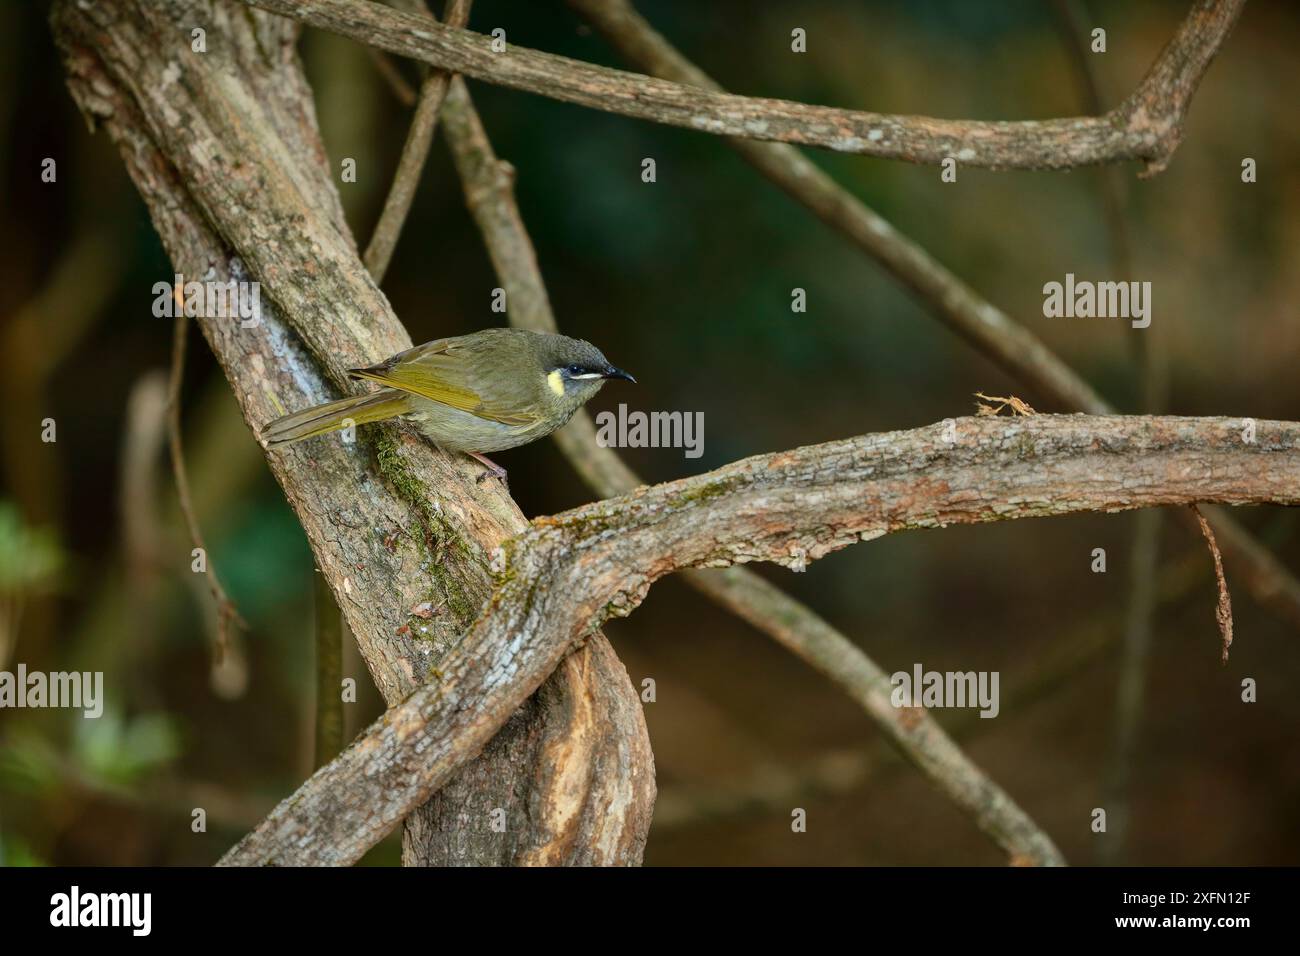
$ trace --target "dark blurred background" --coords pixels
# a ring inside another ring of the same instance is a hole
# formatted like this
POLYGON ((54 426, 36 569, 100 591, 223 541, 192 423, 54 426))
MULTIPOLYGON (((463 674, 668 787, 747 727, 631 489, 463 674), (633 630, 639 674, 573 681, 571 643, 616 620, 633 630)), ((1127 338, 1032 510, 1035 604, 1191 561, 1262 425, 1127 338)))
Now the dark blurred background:
MULTIPOLYGON (((68 96, 42 3, 0 3, 0 377, 0 627, 0 669, 105 670, 106 715, 95 721, 61 710, 0 710, 0 860, 7 864, 209 864, 311 770, 313 724, 312 555, 201 337, 193 335, 185 381, 185 435, 196 504, 216 566, 250 628, 226 667, 210 668, 211 601, 190 560, 159 426, 172 322, 152 316, 152 285, 173 272, 108 136, 90 135, 68 96), (191 807, 208 808, 207 833, 191 833, 191 807), (43 158, 58 159, 58 184, 39 181, 43 158), (39 442, 41 419, 56 419, 57 443, 39 442)), ((746 455, 971 413, 973 391, 1019 395, 1043 411, 1059 410, 959 340, 890 277, 751 170, 720 140, 471 83, 495 149, 518 168, 517 192, 563 332, 591 339, 642 384, 603 392, 593 405, 704 412, 705 456, 691 461, 672 448, 624 452, 646 480, 675 479, 746 455), (807 289, 808 312, 791 314, 791 288, 807 289), (640 181, 642 158, 656 158, 658 183, 640 181)), ((801 574, 759 568, 838 626, 885 669, 1000 670, 1003 712, 993 721, 941 710, 935 715, 1079 864, 1105 859, 1088 823, 1111 774, 1133 515, 1027 521, 891 536, 832 555, 801 574), (1108 573, 1090 572, 1093 548, 1107 550, 1108 573)), ((771 641, 670 578, 634 614, 606 629, 635 683, 657 681, 657 702, 646 705, 661 794, 647 864, 1000 864, 1003 854, 889 748, 857 705, 771 641), (808 832, 791 833, 791 808, 808 810, 808 832)), ((1293 4, 1252 2, 1194 100, 1184 142, 1166 173, 1145 181, 1123 169, 1135 278, 1154 283, 1152 341, 1169 359, 1169 412, 1298 419, 1300 140, 1293 103, 1300 13, 1293 4), (1245 156, 1258 160, 1258 183, 1239 180, 1245 156)), ((1153 864, 1292 864, 1300 861, 1300 654, 1295 631, 1254 604, 1229 563, 1238 635, 1228 667, 1220 666, 1210 557, 1179 521, 1167 520, 1160 540, 1158 603, 1129 794, 1131 828, 1118 861, 1153 864), (1242 678, 1258 680, 1259 703, 1240 703, 1242 678)), ((988 119, 1071 116, 1084 110, 1080 83, 1050 2, 645 2, 637 7, 693 60, 733 91, 888 112, 988 119), (794 26, 808 30, 809 54, 789 53, 794 26)), ((1040 336, 1122 410, 1136 410, 1142 389, 1125 322, 1042 318, 1045 281, 1113 277, 1098 171, 993 173, 961 168, 957 184, 941 184, 934 168, 817 152, 813 160, 988 298, 1040 336)), ((416 342, 501 323, 488 306, 495 279, 439 136, 384 289, 416 342)), ((357 158, 358 182, 339 186, 354 231, 364 245, 381 207, 409 120, 365 52, 351 41, 309 30, 300 44, 331 159, 357 158)), ((1107 28, 1108 53, 1092 57, 1107 107, 1129 93, 1187 11, 1187 2, 1091 2, 1089 24, 1107 28)), ((477 0, 471 28, 504 27, 512 43, 617 66, 613 53, 560 3, 477 0)), ((549 441, 501 455, 525 514, 553 513, 592 498, 549 441)), ((1236 513, 1295 572, 1300 552, 1296 513, 1263 507, 1236 513)), ((353 647, 344 665, 363 690, 347 713, 349 739, 382 709, 353 647)), ((397 862, 392 837, 367 862, 397 862)))

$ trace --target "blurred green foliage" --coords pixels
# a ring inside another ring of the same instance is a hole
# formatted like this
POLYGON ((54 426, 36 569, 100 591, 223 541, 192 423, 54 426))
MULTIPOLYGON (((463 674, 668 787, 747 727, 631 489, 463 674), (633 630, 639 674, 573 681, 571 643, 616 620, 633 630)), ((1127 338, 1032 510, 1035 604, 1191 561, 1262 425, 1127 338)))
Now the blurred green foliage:
POLYGON ((25 525, 16 506, 10 501, 0 500, 0 600, 9 600, 24 594, 35 594, 49 589, 63 565, 64 558, 55 533, 50 529, 29 527, 25 525))

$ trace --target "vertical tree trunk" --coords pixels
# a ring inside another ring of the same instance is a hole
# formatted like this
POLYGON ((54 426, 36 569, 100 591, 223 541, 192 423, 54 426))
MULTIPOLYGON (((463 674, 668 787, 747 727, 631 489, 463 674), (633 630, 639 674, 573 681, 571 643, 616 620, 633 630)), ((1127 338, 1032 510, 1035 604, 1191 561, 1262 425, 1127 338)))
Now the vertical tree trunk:
MULTIPOLYGON (((350 387, 345 369, 378 360, 410 345, 409 337, 363 266, 345 223, 295 47, 295 26, 227 0, 59 0, 51 17, 74 97, 90 123, 104 127, 117 144, 177 271, 188 280, 261 282, 261 322, 245 328, 237 316, 197 317, 251 427, 350 387), (206 53, 192 50, 194 30, 203 30, 206 53)), ((489 551, 525 524, 520 512, 496 483, 475 484, 476 468, 438 452, 399 425, 364 427, 353 446, 329 437, 269 453, 268 461, 305 530, 317 561, 360 646, 373 678, 390 706, 430 679, 489 594, 489 551), (441 611, 427 620, 410 612, 425 601, 441 611)), ((403 858, 408 863, 638 863, 641 857, 654 799, 653 764, 639 699, 607 641, 599 633, 567 660, 458 779, 408 821, 403 858)))

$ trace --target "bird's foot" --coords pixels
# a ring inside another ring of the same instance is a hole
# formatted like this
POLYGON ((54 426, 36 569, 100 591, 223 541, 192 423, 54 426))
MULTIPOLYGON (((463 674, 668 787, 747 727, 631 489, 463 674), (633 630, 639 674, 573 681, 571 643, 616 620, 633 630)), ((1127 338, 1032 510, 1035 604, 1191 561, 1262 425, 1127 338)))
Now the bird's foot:
POLYGON ((474 452, 467 452, 470 456, 485 466, 486 471, 477 476, 476 483, 481 483, 489 478, 496 478, 502 481, 502 484, 508 488, 507 471, 482 454, 474 452))

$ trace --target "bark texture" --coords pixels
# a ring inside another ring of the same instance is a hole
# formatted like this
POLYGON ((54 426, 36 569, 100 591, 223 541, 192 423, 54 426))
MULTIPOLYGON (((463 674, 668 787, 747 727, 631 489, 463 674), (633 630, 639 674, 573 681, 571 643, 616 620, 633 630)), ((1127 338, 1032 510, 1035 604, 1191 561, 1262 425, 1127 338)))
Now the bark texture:
MULTIPOLYGON (((1051 401, 1061 410, 1103 415, 1117 410, 1026 327, 985 298, 906 235, 840 185, 798 149, 786 144, 731 137, 727 142, 758 171, 912 290, 938 318, 1037 394, 1051 401)), ((717 83, 680 53, 639 14, 629 0, 567 0, 570 5, 634 66, 667 80, 722 92, 717 83)), ((1206 509, 1206 514, 1238 576, 1254 599, 1294 627, 1300 625, 1300 581, 1262 544, 1219 509, 1206 509)), ((1223 16, 1238 17, 1241 8, 1201 3, 1195 6, 1152 72, 1159 82, 1146 81, 1135 96, 1149 100, 1157 89, 1177 87, 1175 109, 1185 115, 1194 86, 1190 78, 1208 64, 1214 45, 1222 41, 1223 16)), ((585 452, 576 436, 570 456, 577 454, 605 472, 601 482, 616 483, 626 477, 609 458, 585 452)), ((1186 511, 1183 523, 1193 529, 1197 520, 1186 511)))
POLYGON ((1028 121, 986 122, 884 114, 733 95, 597 66, 508 44, 505 50, 493 51, 491 38, 360 0, 243 0, 248 3, 444 69, 489 82, 601 110, 719 135, 795 143, 884 158, 935 164, 951 157, 962 164, 1000 169, 1061 169, 1113 160, 1143 159, 1151 172, 1164 168, 1177 147, 1186 110, 1199 81, 1240 13, 1245 0, 1199 0, 1135 92, 1116 109, 1102 116, 1028 121))
MULTIPOLYGON (((188 280, 258 280, 264 297, 259 324, 245 329, 236 316, 197 319, 251 427, 351 388, 344 371, 410 346, 410 339, 361 262, 342 213, 295 48, 295 25, 223 0, 101 0, 93 4, 64 0, 53 7, 53 25, 75 98, 90 124, 103 126, 117 143, 177 271, 188 280), (189 41, 194 28, 206 30, 207 53, 193 53, 189 41)), ((351 446, 333 437, 275 450, 267 458, 306 532, 317 561, 358 640, 372 677, 391 706, 460 653, 455 646, 491 589, 487 553, 525 525, 519 511, 495 482, 477 484, 478 465, 439 453, 403 427, 370 425, 351 446), (429 620, 411 613, 426 602, 438 610, 429 620)), ((419 813, 406 844, 423 848, 422 861, 639 863, 654 801, 653 765, 638 697, 604 637, 595 634, 573 662, 555 673, 538 699, 517 701, 506 733, 449 785, 443 800, 419 813), (505 832, 492 827, 502 816, 478 816, 482 809, 504 810, 505 832)))
MULTIPOLYGON (((924 709, 901 711, 890 705, 888 675, 855 644, 810 609, 745 567, 684 571, 687 583, 769 636, 830 679, 858 703, 908 759, 1016 861, 1038 865, 1063 865, 1065 860, 1049 836, 1034 823, 1011 796, 974 764, 924 709)), ((514 168, 496 157, 461 77, 456 78, 443 107, 444 125, 470 209, 480 229, 497 274, 511 301, 510 323, 548 333, 558 329, 532 245, 513 195, 514 168)), ((583 409, 553 437, 585 482, 604 498, 625 494, 644 484, 612 448, 600 446, 591 416, 583 409)), ((770 144, 750 144, 761 148, 794 149, 770 144)))
POLYGON ((1110 512, 1195 502, 1300 504, 1300 423, 1259 421, 1253 443, 1243 441, 1240 420, 1222 418, 1039 416, 1017 419, 963 418, 912 431, 872 435, 749 458, 700 476, 650 487, 534 522, 493 555, 494 594, 442 676, 390 710, 335 762, 321 769, 224 858, 230 864, 348 862, 357 858, 411 808, 440 787, 472 753, 476 753, 563 658, 608 618, 631 613, 656 579, 680 569, 766 560, 796 568, 835 550, 896 531, 1091 511, 1110 512))

